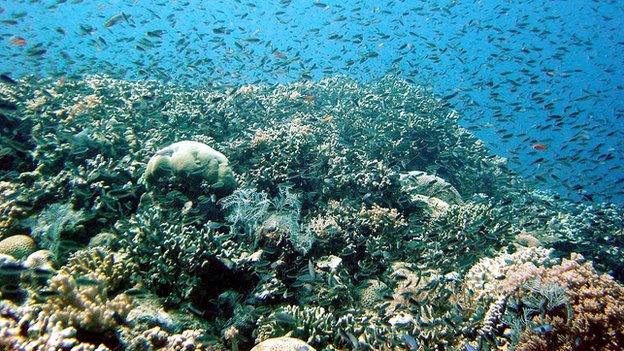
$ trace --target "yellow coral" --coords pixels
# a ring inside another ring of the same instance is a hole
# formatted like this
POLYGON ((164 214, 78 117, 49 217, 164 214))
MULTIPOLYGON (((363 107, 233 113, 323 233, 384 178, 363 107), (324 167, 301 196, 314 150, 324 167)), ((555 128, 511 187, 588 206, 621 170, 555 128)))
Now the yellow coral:
POLYGON ((96 332, 100 332, 114 329, 128 314, 132 306, 131 299, 126 295, 122 294, 110 299, 103 293, 103 287, 94 279, 98 277, 92 273, 80 278, 84 281, 89 281, 89 285, 80 287, 74 277, 64 274, 58 274, 50 280, 49 290, 58 293, 43 305, 42 311, 43 315, 51 316, 56 320, 62 321, 66 325, 70 325, 80 329, 96 332))
POLYGON ((33 253, 36 249, 36 245, 33 239, 26 235, 14 235, 3 239, 5 240, 0 241, 0 254, 9 255, 19 260, 33 253))

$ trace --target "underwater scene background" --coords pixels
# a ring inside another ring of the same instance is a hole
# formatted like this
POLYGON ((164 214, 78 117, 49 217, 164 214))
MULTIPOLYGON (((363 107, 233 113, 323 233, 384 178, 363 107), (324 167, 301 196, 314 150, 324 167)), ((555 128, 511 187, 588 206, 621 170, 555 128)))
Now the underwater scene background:
POLYGON ((0 289, 0 350, 624 350, 623 89, 624 7, 616 1, 407 1, 132 1, 0 1, 0 289))

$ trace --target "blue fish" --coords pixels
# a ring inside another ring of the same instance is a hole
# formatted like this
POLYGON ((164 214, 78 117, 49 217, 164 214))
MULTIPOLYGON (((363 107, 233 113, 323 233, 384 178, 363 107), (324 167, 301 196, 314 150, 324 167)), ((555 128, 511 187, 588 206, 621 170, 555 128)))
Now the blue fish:
POLYGON ((545 334, 551 332, 553 329, 552 325, 551 325, 547 323, 546 324, 535 326, 537 327, 532 328, 532 331, 536 333, 543 334, 545 334))
POLYGON ((403 334, 402 337, 409 349, 410 350, 414 350, 418 349, 418 343, 413 337, 408 334, 403 334))

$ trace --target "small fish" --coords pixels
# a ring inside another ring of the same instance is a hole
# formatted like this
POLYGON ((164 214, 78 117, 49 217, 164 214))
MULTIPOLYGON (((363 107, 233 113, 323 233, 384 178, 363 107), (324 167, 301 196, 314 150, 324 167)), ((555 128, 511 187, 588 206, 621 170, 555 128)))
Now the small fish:
POLYGON ((293 316, 287 313, 283 312, 278 312, 273 315, 274 320, 278 322, 279 323, 289 325, 296 325, 296 321, 293 316))
POLYGON ((409 350, 417 350, 418 348, 418 341, 408 334, 402 334, 402 337, 408 347, 409 350))
POLYGON ((8 75, 6 74, 0 74, 0 80, 5 83, 13 85, 17 85, 18 83, 8 75))
POLYGON ((312 280, 315 280, 315 269, 313 264, 311 260, 309 260, 308 263, 308 271, 310 276, 312 280))
POLYGON ((125 294, 132 297, 138 297, 146 295, 146 291, 142 289, 138 288, 132 288, 127 290, 123 293, 125 294))
POLYGON ((464 345, 465 349, 465 351, 476 351, 476 350, 473 346, 466 342, 464 345))
POLYGON ((282 59, 286 57, 286 56, 283 52, 279 51, 278 51, 277 50, 273 52, 273 56, 278 59, 282 59))
POLYGON ((59 295, 59 292, 57 291, 46 289, 36 292, 39 297, 46 298, 54 297, 59 295))
POLYGON ((32 56, 32 57, 36 56, 40 56, 46 53, 48 51, 44 48, 40 47, 40 45, 36 45, 36 46, 29 48, 26 53, 27 53, 28 56, 32 56))
POLYGON ((539 334, 546 334, 552 331, 553 329, 552 325, 551 325, 547 323, 546 324, 535 326, 537 327, 532 328, 532 331, 539 334))
POLYGON ((15 263, 7 262, 0 265, 0 275, 15 275, 20 274, 25 271, 29 269, 28 268, 19 263, 15 263))
POLYGON ((12 44, 16 46, 24 46, 28 43, 27 42, 23 37, 14 37, 10 40, 11 44, 12 44))
POLYGON ((112 315, 112 316, 116 323, 120 325, 124 325, 125 324, 125 320, 118 312, 114 311, 112 315))
POLYGON ((7 296, 22 296, 27 292, 18 285, 13 284, 9 284, 7 285, 3 285, 0 287, 0 291, 2 291, 3 297, 7 296))
POLYGON ((346 332, 346 334, 353 347, 353 350, 358 350, 360 346, 359 343, 358 339, 351 333, 350 332, 346 332))
POLYGON ((125 14, 122 12, 120 13, 115 15, 111 17, 105 22, 104 26, 107 28, 109 28, 117 24, 123 20, 125 20, 127 23, 127 18, 125 14))
POLYGON ((532 145, 532 149, 539 151, 543 151, 547 150, 547 145, 540 143, 536 143, 532 145))
POLYGON ((163 30, 155 30, 153 31, 149 31, 145 34, 147 34, 147 36, 159 38, 162 37, 163 34, 165 34, 165 31, 163 30))
POLYGON ((42 278, 49 278, 53 276, 54 276, 55 272, 53 270, 42 268, 36 267, 38 268, 34 268, 32 272, 35 277, 42 278))
POLYGON ((60 240, 58 244, 61 249, 69 251, 74 251, 82 248, 82 246, 78 243, 74 241, 70 240, 60 240))

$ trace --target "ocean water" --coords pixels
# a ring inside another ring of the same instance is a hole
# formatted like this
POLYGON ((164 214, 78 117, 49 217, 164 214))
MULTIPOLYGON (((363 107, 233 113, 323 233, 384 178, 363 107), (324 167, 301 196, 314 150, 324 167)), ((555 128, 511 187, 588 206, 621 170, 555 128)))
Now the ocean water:
POLYGON ((494 154, 509 158, 513 168, 528 178, 534 179, 537 186, 576 199, 588 198, 622 203, 622 144, 624 125, 622 114, 623 74, 621 65, 624 40, 622 32, 622 6, 617 2, 558 1, 552 2, 529 1, 518 4, 497 1, 391 2, 384 3, 355 1, 338 3, 284 2, 87 2, 10 1, 3 3, 3 20, 16 22, 3 22, 3 71, 17 77, 32 74, 39 76, 66 76, 104 73, 126 79, 154 79, 181 84, 245 84, 257 82, 278 83, 346 74, 360 81, 371 81, 389 73, 425 85, 462 114, 461 123, 485 141, 494 154), (46 51, 43 55, 28 56, 27 50, 38 45, 46 51), (530 147, 537 143, 547 145, 548 151, 538 153, 530 147), (107 28, 106 22, 120 13, 126 16, 107 28), (11 45, 13 37, 25 38, 25 46, 11 45))
POLYGON ((624 350, 624 207, 624 4, 616 1, 242 1, 0 1, 0 128, 0 349, 32 349, 227 350, 270 349, 261 342, 282 343, 279 350, 498 350, 624 350))

